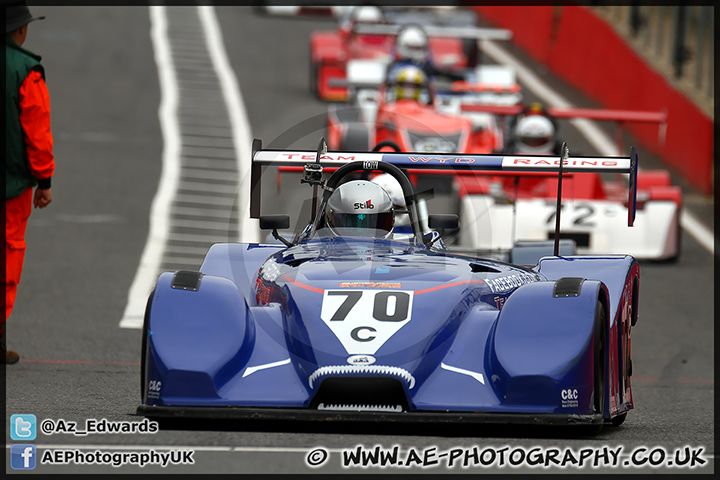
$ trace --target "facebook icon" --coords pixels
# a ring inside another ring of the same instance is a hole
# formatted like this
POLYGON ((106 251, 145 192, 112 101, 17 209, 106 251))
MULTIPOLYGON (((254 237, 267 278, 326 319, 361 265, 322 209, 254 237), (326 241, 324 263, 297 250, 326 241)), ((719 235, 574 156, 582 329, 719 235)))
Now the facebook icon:
POLYGON ((36 449, 35 445, 29 444, 16 444, 11 446, 11 468, 15 470, 31 470, 36 468, 36 449))

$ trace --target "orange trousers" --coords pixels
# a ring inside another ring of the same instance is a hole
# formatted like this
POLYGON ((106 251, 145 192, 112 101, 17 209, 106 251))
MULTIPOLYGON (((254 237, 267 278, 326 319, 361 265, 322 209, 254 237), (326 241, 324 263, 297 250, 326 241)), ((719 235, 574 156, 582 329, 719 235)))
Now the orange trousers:
POLYGON ((18 197, 6 199, 6 255, 5 259, 6 265, 6 316, 2 326, 8 318, 14 306, 17 289, 21 275, 26 247, 25 234, 28 220, 32 210, 33 187, 29 187, 18 197))

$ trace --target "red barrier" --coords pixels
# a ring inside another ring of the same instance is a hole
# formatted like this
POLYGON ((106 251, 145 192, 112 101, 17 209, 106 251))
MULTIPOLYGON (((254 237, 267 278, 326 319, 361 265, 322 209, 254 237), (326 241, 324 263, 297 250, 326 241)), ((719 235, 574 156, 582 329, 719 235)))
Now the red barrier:
POLYGON ((656 125, 626 125, 645 148, 657 155, 670 167, 677 171, 705 194, 713 194, 714 122, 690 99, 676 89, 650 65, 605 21, 588 8, 577 6, 536 6, 532 7, 510 6, 499 7, 485 6, 473 6, 479 14, 490 23, 513 31, 513 42, 535 59, 547 65, 552 72, 595 100, 606 108, 655 111, 667 110, 667 132, 664 145, 659 145, 656 125))

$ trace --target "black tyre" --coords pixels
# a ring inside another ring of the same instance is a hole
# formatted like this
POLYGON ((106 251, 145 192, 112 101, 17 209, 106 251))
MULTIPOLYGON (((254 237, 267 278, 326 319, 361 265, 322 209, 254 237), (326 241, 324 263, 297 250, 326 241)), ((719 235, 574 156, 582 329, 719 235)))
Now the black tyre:
POLYGON ((369 131, 364 125, 349 125, 343 136, 341 141, 340 150, 347 151, 358 151, 365 152, 369 150, 369 131))
MULTIPOLYGON (((594 391, 593 395, 594 409, 594 414, 604 416, 606 408, 605 400, 606 380, 606 368, 605 364, 606 350, 605 328, 606 318, 604 305, 599 300, 597 303, 595 317, 594 350, 593 368, 594 376, 594 391)), ((602 420, 600 423, 591 425, 589 430, 591 434, 596 435, 600 433, 603 426, 602 420)))
POLYGON ((682 230, 680 221, 681 211, 679 208, 677 213, 676 228, 676 240, 677 250, 674 256, 667 258, 665 263, 677 263, 679 259, 681 250, 682 230))
POLYGON ((401 148, 394 142, 387 140, 379 142, 373 149, 373 152, 377 152, 381 149, 385 147, 389 147, 394 149, 396 153, 397 152, 402 152, 401 148))
POLYGON ((595 413, 604 414, 605 410, 605 361, 605 310, 602 303, 598 302, 596 309, 595 334, 594 345, 594 378, 595 388, 594 403, 595 413))
POLYGON ((618 427, 624 423, 627 417, 627 412, 625 412, 612 418, 610 422, 610 425, 614 427, 618 427))
POLYGON ((310 61, 310 77, 309 82, 310 90, 312 94, 319 98, 318 79, 318 73, 319 67, 317 63, 310 61))
POLYGON ((148 338, 149 320, 150 308, 155 291, 153 290, 148 299, 145 310, 142 331, 141 356, 140 379, 140 384, 141 402, 144 402, 144 398, 146 382, 146 363, 148 338))

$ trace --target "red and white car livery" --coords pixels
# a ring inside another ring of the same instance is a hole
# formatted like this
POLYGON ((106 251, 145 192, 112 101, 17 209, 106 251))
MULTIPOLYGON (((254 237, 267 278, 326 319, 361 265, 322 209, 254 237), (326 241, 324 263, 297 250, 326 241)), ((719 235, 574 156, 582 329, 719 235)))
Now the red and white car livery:
MULTIPOLYGON (((680 215, 682 204, 681 187, 673 186, 668 170, 637 170, 637 191, 636 220, 633 228, 618 228, 617 218, 628 217, 628 199, 622 194, 627 188, 627 179, 619 174, 611 181, 597 172, 583 173, 584 168, 592 170, 604 166, 613 167, 609 163, 626 161, 621 158, 606 157, 598 158, 578 156, 572 158, 573 172, 562 176, 562 206, 560 222, 560 237, 575 241, 578 254, 629 254, 638 259, 655 260, 677 260, 680 250, 680 215)), ((537 241, 553 239, 556 226, 555 216, 558 187, 557 178, 541 173, 546 163, 557 161, 556 157, 541 158, 517 154, 505 157, 506 168, 502 175, 456 175, 455 186, 459 200, 460 227, 458 238, 459 246, 480 250, 511 249, 515 242, 527 240, 537 241), (521 176, 510 173, 513 165, 524 168, 525 172, 521 176), (538 173, 526 171, 537 166, 538 173)), ((643 122, 664 124, 664 113, 565 108, 546 110, 557 118, 590 118, 623 122, 643 122)), ((503 111, 519 111, 523 106, 508 107, 474 106, 478 110, 499 113, 503 111)))
MULTIPOLYGON (((627 198, 622 194, 627 188, 625 180, 603 181, 598 173, 572 173, 563 176, 560 227, 560 238, 574 240, 579 254, 605 254, 627 253, 638 259, 673 260, 678 257, 680 232, 679 219, 682 197, 679 187, 673 186, 666 171, 641 171, 637 173, 638 193, 636 220, 633 228, 618 228, 618 218, 628 217, 627 198)), ((554 239, 556 217, 557 179, 539 173, 531 174, 499 176, 457 175, 455 184, 459 199, 460 226, 458 244, 462 247, 480 250, 510 250, 517 241, 540 241, 554 239)))
POLYGON ((430 54, 436 64, 447 70, 473 69, 477 66, 478 58, 477 40, 482 39, 494 39, 507 40, 513 35, 509 30, 475 27, 476 18, 471 10, 434 8, 399 8, 383 7, 383 23, 369 23, 352 21, 352 11, 340 22, 335 30, 312 32, 310 39, 310 89, 318 98, 328 101, 347 101, 349 92, 345 86, 332 84, 332 80, 343 80, 347 78, 348 63, 353 60, 371 60, 386 66, 393 60, 395 39, 404 25, 419 24, 429 37, 430 54))

